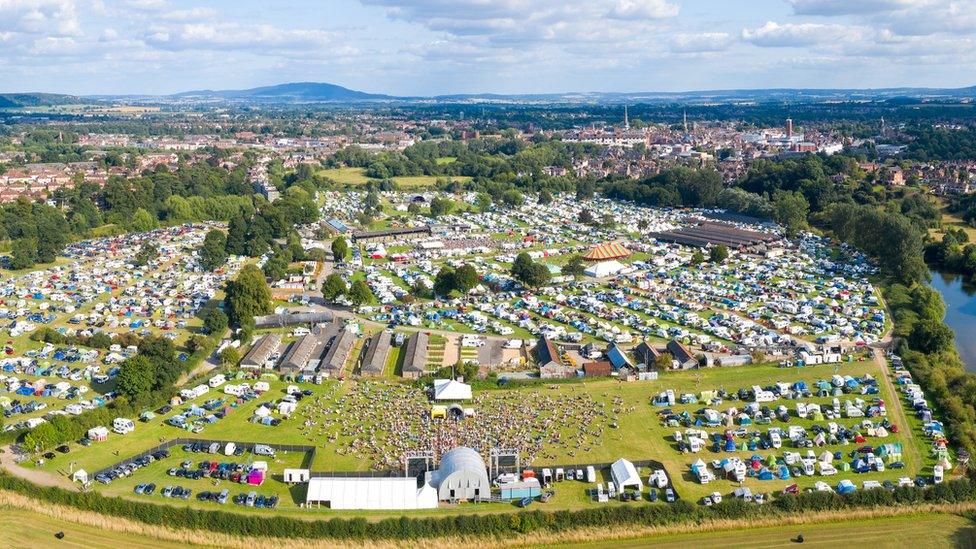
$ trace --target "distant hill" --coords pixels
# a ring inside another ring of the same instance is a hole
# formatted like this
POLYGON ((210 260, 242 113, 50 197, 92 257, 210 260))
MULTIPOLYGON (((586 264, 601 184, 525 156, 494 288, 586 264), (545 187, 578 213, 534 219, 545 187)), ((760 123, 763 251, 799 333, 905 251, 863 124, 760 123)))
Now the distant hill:
POLYGON ((204 90, 185 92, 169 96, 175 98, 209 98, 233 100, 243 100, 277 102, 334 102, 355 101, 388 100, 397 99, 391 96, 380 94, 374 94, 353 90, 330 83, 301 82, 284 84, 241 90, 204 90))
POLYGON ((0 108, 36 107, 75 104, 92 104, 93 100, 70 95, 43 93, 0 93, 0 108))

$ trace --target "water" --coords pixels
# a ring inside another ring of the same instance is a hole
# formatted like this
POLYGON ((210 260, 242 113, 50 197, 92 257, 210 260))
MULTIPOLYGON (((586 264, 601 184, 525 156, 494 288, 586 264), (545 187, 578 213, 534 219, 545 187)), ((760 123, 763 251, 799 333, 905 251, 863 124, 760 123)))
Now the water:
POLYGON ((976 286, 964 281, 963 276, 947 273, 941 273, 933 271, 931 286, 940 293, 946 305, 946 312, 945 322, 955 333, 956 345, 968 371, 976 373, 976 286))

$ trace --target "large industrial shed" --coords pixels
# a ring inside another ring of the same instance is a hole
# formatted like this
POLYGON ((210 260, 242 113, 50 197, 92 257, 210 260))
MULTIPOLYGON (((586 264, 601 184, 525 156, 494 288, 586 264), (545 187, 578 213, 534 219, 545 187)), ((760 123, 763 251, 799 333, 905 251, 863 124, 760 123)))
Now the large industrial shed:
POLYGON ((491 497, 491 485, 487 473, 487 469, 482 458, 475 450, 465 447, 459 447, 451 450, 442 456, 438 469, 428 474, 428 483, 436 487, 439 501, 466 501, 491 497))
POLYGON ((262 336, 252 347, 240 363, 241 368, 249 368, 253 369, 268 368, 274 366, 269 361, 271 355, 279 350, 281 343, 281 335, 273 333, 262 336))
POLYGON ((417 379, 426 373, 426 366, 428 354, 427 350, 428 346, 428 335, 423 332, 418 332, 409 339, 404 349, 404 358, 402 370, 402 377, 410 379, 417 379))
POLYGON ((419 488, 417 478, 413 477, 317 477, 310 479, 306 496, 306 505, 315 506, 326 506, 333 509, 385 510, 431 509, 438 507, 437 489, 424 482, 419 488))
POLYGON ((378 376, 383 374, 390 353, 392 336, 389 332, 384 331, 373 337, 370 342, 361 364, 361 375, 369 375, 378 376))

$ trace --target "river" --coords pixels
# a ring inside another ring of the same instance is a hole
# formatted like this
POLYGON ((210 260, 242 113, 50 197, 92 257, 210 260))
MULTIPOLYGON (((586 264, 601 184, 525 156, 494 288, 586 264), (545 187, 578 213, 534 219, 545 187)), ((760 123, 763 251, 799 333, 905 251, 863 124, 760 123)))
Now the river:
POLYGON ((945 322, 955 333, 956 345, 968 371, 976 373, 976 286, 964 282, 964 277, 954 274, 931 271, 932 279, 931 286, 940 293, 946 305, 946 313, 945 322))

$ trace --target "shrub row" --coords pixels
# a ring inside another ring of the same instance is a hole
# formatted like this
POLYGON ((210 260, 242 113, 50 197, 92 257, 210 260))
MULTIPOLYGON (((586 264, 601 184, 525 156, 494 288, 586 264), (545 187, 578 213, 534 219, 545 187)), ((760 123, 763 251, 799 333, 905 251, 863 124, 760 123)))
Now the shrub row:
POLYGON ((499 536, 538 531, 560 532, 578 528, 629 525, 654 526, 719 519, 738 519, 783 516, 805 511, 838 510, 857 507, 872 507, 921 502, 945 503, 976 500, 973 483, 963 478, 930 488, 901 488, 891 492, 884 490, 862 491, 846 496, 829 493, 808 493, 780 498, 770 505, 759 506, 732 499, 710 508, 701 507, 683 500, 670 505, 604 506, 573 511, 523 511, 515 513, 467 514, 447 517, 415 518, 405 516, 372 522, 362 518, 335 518, 311 521, 281 516, 257 516, 217 510, 203 510, 132 501, 91 492, 73 492, 58 488, 42 487, 4 473, 0 475, 0 488, 54 504, 66 505, 107 515, 122 517, 149 524, 210 531, 234 535, 321 539, 412 539, 451 536, 499 536))

